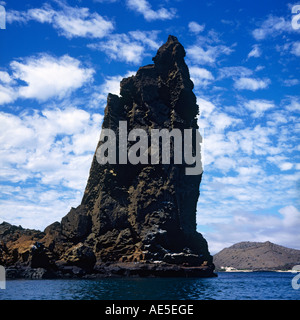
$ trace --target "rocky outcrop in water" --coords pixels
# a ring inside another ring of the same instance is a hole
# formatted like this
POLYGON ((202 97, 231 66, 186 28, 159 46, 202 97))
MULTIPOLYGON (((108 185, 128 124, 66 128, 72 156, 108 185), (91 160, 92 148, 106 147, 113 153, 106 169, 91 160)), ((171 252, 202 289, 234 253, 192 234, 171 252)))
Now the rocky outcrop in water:
MULTIPOLYGON (((35 241, 42 244, 40 251, 35 251, 38 258, 35 267, 63 274, 68 270, 72 273, 94 273, 106 275, 138 275, 149 275, 212 276, 214 267, 206 240, 196 230, 196 207, 199 195, 199 187, 201 180, 201 174, 187 176, 185 163, 180 164, 174 163, 174 142, 171 142, 170 155, 170 164, 132 163, 98 164, 96 151, 93 159, 87 184, 81 204, 76 208, 72 208, 60 223, 56 222, 46 228, 44 232, 35 232, 31 237, 31 247, 35 241)), ((146 132, 156 129, 178 129, 183 133, 185 129, 197 130, 197 122, 198 108, 187 66, 184 61, 185 51, 175 36, 169 36, 168 40, 158 51, 153 60, 154 64, 141 67, 134 76, 122 80, 120 86, 120 97, 109 93, 102 129, 111 129, 118 134, 120 121, 126 123, 128 133, 134 129, 142 129, 146 132)), ((14 262, 32 267, 34 251, 29 251, 27 259, 22 258, 23 253, 12 239, 6 246, 8 257, 13 247, 17 257, 14 262)), ((193 136, 192 143, 193 155, 198 150, 197 141, 193 136)), ((127 153, 133 143, 129 142, 124 148, 127 153)), ((117 135, 117 145, 122 145, 117 135)), ((99 141, 97 149, 105 142, 99 141)), ((117 159, 121 150, 117 149, 117 159)))

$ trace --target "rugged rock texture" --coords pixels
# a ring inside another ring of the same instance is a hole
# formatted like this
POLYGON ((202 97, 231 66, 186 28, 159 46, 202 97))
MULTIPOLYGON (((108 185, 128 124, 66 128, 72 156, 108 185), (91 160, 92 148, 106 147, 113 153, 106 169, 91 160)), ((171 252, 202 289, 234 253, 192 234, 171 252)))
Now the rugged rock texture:
MULTIPOLYGON (((175 261, 179 259, 170 257, 172 253, 182 253, 180 261, 200 265, 205 260, 211 262, 206 242, 200 234, 196 233, 196 206, 199 194, 199 187, 201 176, 186 176, 184 165, 130 165, 99 165, 94 156, 89 178, 81 206, 92 219, 91 232, 88 237, 87 241, 94 246, 97 258, 103 261, 129 261, 162 260, 175 261)), ((185 50, 175 37, 170 36, 167 43, 158 50, 157 55, 153 58, 154 64, 140 68, 135 76, 121 80, 121 97, 109 95, 103 124, 103 128, 109 128, 117 132, 120 120, 127 121, 128 132, 135 128, 141 128, 148 131, 154 128, 180 129, 197 128, 197 119, 198 109, 195 96, 192 91, 193 84, 189 77, 189 72, 184 60, 185 50)))
MULTIPOLYGON (((214 267, 205 239, 196 230, 196 211, 201 175, 185 175, 185 164, 160 164, 155 165, 147 164, 110 164, 100 165, 97 161, 95 153, 91 167, 89 177, 81 205, 71 210, 60 223, 56 222, 45 229, 44 233, 38 233, 33 235, 30 244, 37 240, 43 244, 43 255, 48 257, 48 267, 55 260, 52 270, 66 270, 71 267, 81 268, 85 272, 112 273, 117 268, 126 269, 123 274, 137 273, 139 269, 147 269, 148 274, 167 274, 169 269, 172 274, 185 275, 212 276, 214 267), (132 269, 132 262, 138 263, 139 268, 132 269)), ((138 128, 146 130, 165 128, 169 130, 176 129, 197 129, 198 107, 187 67, 184 60, 185 50, 175 36, 169 36, 168 40, 158 51, 153 59, 154 63, 140 68, 135 75, 121 81, 120 97, 109 93, 102 128, 108 128, 118 132, 119 121, 127 121, 127 131, 138 128)), ((39 251, 41 261, 34 266, 47 269, 45 260, 39 251)), ((192 143, 193 151, 197 150, 195 137, 192 143)), ((32 261, 32 253, 24 262, 32 261)), ((171 157, 174 151, 172 143, 171 157)), ((104 142, 100 141, 97 148, 104 142)), ((23 253, 18 251, 18 256, 23 253)))
POLYGON ((262 270, 291 270, 293 266, 300 264, 300 250, 287 248, 267 241, 268 242, 241 242, 234 245, 221 251, 214 256, 214 263, 218 271, 226 267, 232 267, 241 270, 253 270, 257 271, 262 270))

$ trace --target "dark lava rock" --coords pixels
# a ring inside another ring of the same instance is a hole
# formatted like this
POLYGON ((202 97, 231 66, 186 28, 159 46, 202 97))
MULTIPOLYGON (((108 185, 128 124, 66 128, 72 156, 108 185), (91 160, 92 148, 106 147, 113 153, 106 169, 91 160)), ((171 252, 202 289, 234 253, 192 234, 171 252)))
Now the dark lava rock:
MULTIPOLYGON (((101 165, 97 163, 96 154, 93 160, 87 185, 81 205, 85 207, 92 220, 92 228, 89 240, 93 244, 96 257, 102 261, 151 261, 168 259, 168 262, 176 264, 189 263, 190 257, 182 255, 178 258, 167 259, 168 255, 183 252, 187 247, 194 256, 192 264, 212 263, 205 239, 196 230, 196 207, 199 195, 199 186, 201 179, 201 175, 185 175, 185 164, 161 164, 153 165, 141 164, 133 165, 129 163, 125 165, 119 164, 113 165, 109 164, 101 165)), ((126 121, 128 132, 133 129, 138 128, 146 130, 165 128, 169 130, 176 128, 181 130, 188 129, 197 129, 197 122, 198 108, 193 90, 193 84, 189 76, 189 72, 184 60, 185 50, 175 37, 169 36, 168 41, 158 50, 157 55, 153 58, 154 64, 141 67, 136 75, 122 80, 120 93, 121 97, 109 94, 103 124, 103 128, 118 130, 119 121, 126 121)), ((98 147, 102 144, 100 140, 98 147)))
MULTIPOLYGON (((61 275, 73 266, 85 272, 100 275, 180 276, 213 276, 214 265, 205 239, 196 230, 196 210, 202 174, 194 175, 186 175, 186 163, 174 164, 174 143, 171 142, 170 154, 171 158, 170 164, 130 164, 99 164, 95 152, 81 205, 70 210, 60 223, 56 222, 47 227, 43 233, 34 233, 26 245, 28 247, 38 240, 46 249, 44 253, 49 261, 48 269, 54 270, 53 260, 61 275)), ((185 50, 175 36, 169 36, 168 40, 157 52, 152 64, 140 68, 134 76, 122 80, 120 86, 120 97, 109 93, 102 128, 111 129, 117 133, 119 129, 119 121, 126 121, 128 131, 139 128, 149 133, 151 129, 179 129, 183 135, 184 129, 198 130, 197 117, 199 112, 188 68, 184 60, 185 50)), ((2 249, 3 263, 10 266, 21 262, 22 253, 12 240, 9 246, 18 250, 15 260, 9 260, 13 253, 10 249, 2 249)), ((194 135, 191 146, 194 156, 199 147, 194 135)), ((46 268, 47 260, 44 256, 44 263, 32 265, 46 268)), ((27 261, 32 260, 32 255, 29 251, 27 261)), ((9 239, 5 232, 1 239, 9 239)), ((97 148, 105 143, 99 140, 97 148)), ((126 153, 132 144, 128 143, 126 153)))
POLYGON ((62 218, 61 225, 61 233, 67 238, 73 241, 79 240, 87 236, 90 231, 91 227, 91 219, 89 215, 87 215, 86 211, 84 206, 80 206, 76 208, 71 208, 70 212, 64 217, 62 218))
POLYGON ((6 278, 9 279, 33 279, 37 280, 44 279, 52 279, 57 278, 57 274, 54 272, 50 270, 43 268, 18 267, 14 268, 9 266, 6 270, 6 278))

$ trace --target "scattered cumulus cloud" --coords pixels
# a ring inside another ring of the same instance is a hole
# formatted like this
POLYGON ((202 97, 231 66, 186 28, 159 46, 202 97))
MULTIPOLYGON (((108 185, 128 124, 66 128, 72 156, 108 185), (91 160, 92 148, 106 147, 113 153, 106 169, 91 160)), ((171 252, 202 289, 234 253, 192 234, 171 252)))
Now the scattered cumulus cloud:
POLYGON ((262 116, 266 111, 275 107, 274 103, 271 101, 259 99, 254 99, 256 100, 251 100, 246 102, 244 105, 246 108, 247 109, 252 112, 253 117, 257 118, 258 117, 262 116))
POLYGON ((234 84, 234 87, 239 90, 243 90, 244 89, 254 91, 267 88, 270 83, 270 80, 268 79, 259 79, 244 77, 237 79, 234 84))
POLYGON ((299 79, 294 78, 292 79, 287 79, 283 80, 283 82, 284 86, 291 87, 299 84, 300 83, 299 79))
POLYGON ((299 57, 300 57, 300 41, 295 41, 297 42, 294 42, 292 46, 291 53, 299 57))
POLYGON ((287 106, 286 104, 286 109, 290 112, 298 112, 299 114, 300 110, 300 99, 298 98, 292 97, 290 100, 289 104, 287 106))
POLYGON ((57 30, 60 35, 70 39, 76 37, 98 38, 102 38, 111 32, 114 28, 113 22, 95 12, 91 13, 88 8, 82 7, 72 7, 60 2, 58 2, 61 8, 58 10, 54 10, 49 4, 45 4, 40 8, 30 9, 26 11, 19 11, 11 10, 7 12, 7 22, 11 23, 15 22, 26 23, 30 21, 36 21, 42 23, 46 23, 50 24, 57 30))
POLYGON ((253 73, 254 72, 250 69, 246 67, 242 66, 232 66, 230 67, 225 67, 219 68, 219 74, 218 79, 220 80, 226 78, 233 78, 248 77, 252 75, 253 73))
POLYGON ((0 105, 10 103, 16 100, 17 96, 17 95, 14 89, 8 86, 1 84, 0 85, 0 105))
POLYGON ((140 14, 142 14, 146 21, 163 20, 168 20, 172 19, 176 17, 176 9, 172 8, 167 9, 163 7, 157 10, 153 10, 151 5, 148 1, 144 0, 127 0, 126 2, 129 9, 134 11, 140 14))
POLYGON ((216 63, 217 58, 223 55, 230 55, 233 51, 234 50, 229 47, 224 45, 211 46, 211 45, 202 46, 196 45, 192 45, 194 46, 188 46, 186 50, 188 58, 194 63, 196 64, 205 65, 212 65, 216 63))
POLYGON ((269 37, 273 37, 281 34, 285 32, 295 32, 291 25, 291 21, 283 17, 279 17, 271 15, 269 15, 267 19, 261 23, 260 27, 256 28, 252 32, 253 37, 257 40, 263 40, 269 37))
POLYGON ((94 93, 93 93, 89 102, 89 105, 91 108, 95 108, 99 106, 103 108, 105 105, 107 100, 107 96, 109 93, 117 95, 120 95, 120 81, 124 78, 126 78, 135 75, 136 71, 128 71, 126 74, 122 75, 109 76, 105 77, 104 81, 99 87, 95 88, 94 93))
POLYGON ((189 31, 195 34, 197 34, 203 31, 205 27, 205 25, 203 24, 201 25, 194 21, 191 21, 188 25, 189 31))
POLYGON ((224 67, 219 69, 219 72, 217 80, 222 80, 228 78, 229 78, 233 79, 234 83, 234 87, 239 90, 247 90, 256 91, 260 89, 265 89, 270 85, 271 81, 270 79, 266 78, 262 79, 253 77, 254 71, 246 67, 240 66, 233 66, 231 67, 224 67))
POLYGON ((253 45, 252 50, 250 51, 248 55, 248 59, 252 57, 257 58, 261 56, 262 52, 261 48, 257 45, 253 45))
POLYGON ((79 88, 86 82, 92 79, 94 69, 81 67, 80 61, 67 55, 57 58, 47 55, 43 55, 40 57, 31 57, 22 62, 14 61, 10 65, 13 71, 14 78, 24 81, 27 85, 18 87, 19 96, 23 98, 34 98, 43 101, 48 99, 51 97, 57 97, 61 98, 67 95, 69 92, 79 88))
POLYGON ((160 43, 157 39, 158 31, 133 31, 126 34, 112 34, 105 39, 107 40, 96 43, 92 43, 88 45, 89 48, 97 50, 102 51, 111 59, 121 61, 132 64, 140 64, 143 58, 147 55, 149 55, 148 51, 152 50, 153 51, 158 49, 160 43))
POLYGON ((76 206, 80 201, 85 185, 93 155, 98 141, 103 116, 97 113, 90 114, 84 110, 74 107, 70 107, 62 109, 46 109, 29 114, 15 115, 0 111, 0 161, 1 167, 0 172, 1 180, 9 183, 1 186, 1 199, 0 212, 5 212, 5 217, 0 214, 0 219, 25 226, 38 228, 42 229, 49 224, 65 215, 72 205, 76 206), (27 180, 38 182, 34 188, 30 184, 26 185, 27 180), (18 223, 18 216, 21 211, 23 212, 22 219, 18 223))
MULTIPOLYGON (((286 247, 299 249, 300 238, 297 230, 300 226, 300 212, 295 206, 290 205, 280 207, 276 215, 269 213, 254 213, 241 208, 238 210, 234 211, 232 215, 219 215, 205 214, 201 213, 197 219, 198 224, 208 226, 213 230, 210 232, 203 232, 204 235, 208 242, 211 254, 217 253, 225 247, 228 247, 240 241, 253 241, 262 242, 269 241, 286 246, 286 247)), ((202 211, 199 206, 199 212, 202 211)))
POLYGON ((9 83, 13 82, 13 80, 10 75, 6 72, 2 71, 0 71, 0 82, 5 84, 9 84, 9 83))
POLYGON ((189 68, 191 79, 195 86, 200 86, 204 87, 206 86, 214 80, 214 77, 210 71, 204 68, 196 67, 191 67, 189 68))
POLYGON ((68 95, 73 91, 81 87, 87 82, 92 81, 94 72, 93 68, 86 68, 82 66, 80 61, 67 55, 57 58, 44 53, 40 55, 24 58, 10 63, 11 75, 6 72, 0 75, 0 80, 4 84, 0 85, 0 104, 12 102, 19 98, 28 99, 36 99, 40 101, 44 101, 50 98, 62 98, 68 95), (26 85, 18 84, 20 81, 26 85))
POLYGON ((293 168, 294 164, 290 162, 284 162, 280 164, 279 165, 280 170, 285 171, 289 170, 293 168))
MULTIPOLYGON (((296 143, 297 119, 289 112, 295 112, 300 109, 299 100, 295 97, 282 101, 280 110, 272 100, 256 99, 243 101, 241 107, 245 108, 256 121, 252 122, 239 115, 233 116, 226 113, 217 99, 213 100, 205 99, 200 96, 196 98, 200 111, 200 116, 198 123, 203 139, 202 148, 202 159, 204 163, 204 173, 200 189, 201 193, 198 203, 197 223, 199 232, 203 234, 208 241, 211 252, 215 253, 224 248, 225 244, 229 246, 240 241, 270 241, 291 247, 295 247, 296 231, 300 226, 299 211, 294 204, 298 196, 296 184, 300 177, 294 170, 300 167, 297 163, 296 151, 289 142, 292 138, 296 143), (273 123, 257 122, 259 117, 270 119, 273 123), (216 206, 216 193, 220 204, 216 206), (269 206, 277 206, 276 212, 269 206), (266 208, 270 208, 270 212, 266 213, 266 208)), ((226 78, 230 73, 238 77, 247 70, 239 68, 221 70, 221 75, 226 78)))

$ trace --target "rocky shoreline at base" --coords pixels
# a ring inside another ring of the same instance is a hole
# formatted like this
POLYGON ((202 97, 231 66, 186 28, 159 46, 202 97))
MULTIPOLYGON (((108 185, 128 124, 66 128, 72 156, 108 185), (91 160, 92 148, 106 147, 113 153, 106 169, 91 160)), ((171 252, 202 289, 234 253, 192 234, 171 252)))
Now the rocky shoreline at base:
POLYGON ((41 268, 34 268, 22 266, 18 266, 8 267, 6 270, 6 278, 9 279, 72 279, 86 279, 128 277, 173 277, 196 278, 217 277, 217 275, 212 267, 208 266, 204 266, 190 267, 174 265, 163 263, 99 263, 94 266, 93 270, 88 270, 75 266, 62 266, 56 270, 41 268))

